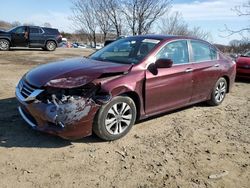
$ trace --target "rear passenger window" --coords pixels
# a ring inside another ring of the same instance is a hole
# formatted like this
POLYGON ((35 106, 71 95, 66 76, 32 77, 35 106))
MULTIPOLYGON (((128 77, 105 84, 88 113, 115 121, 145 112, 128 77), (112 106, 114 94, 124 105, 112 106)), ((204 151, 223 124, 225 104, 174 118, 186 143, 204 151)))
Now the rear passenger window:
POLYGON ((160 50, 160 52, 156 55, 156 59, 164 58, 165 59, 171 59, 173 62, 173 64, 184 64, 189 62, 189 56, 187 44, 187 41, 183 40, 179 41, 177 41, 169 43, 160 50))
POLYGON ((217 60, 217 50, 212 47, 210 47, 211 55, 211 59, 213 60, 217 60))
POLYGON ((193 54, 193 61, 196 62, 209 61, 217 59, 217 54, 216 50, 211 47, 208 44, 197 41, 191 41, 191 43, 193 54))
POLYGON ((30 33, 37 34, 39 34, 39 28, 30 28, 30 33))
POLYGON ((43 28, 46 33, 49 34, 55 35, 59 34, 59 31, 57 29, 47 28, 43 28))

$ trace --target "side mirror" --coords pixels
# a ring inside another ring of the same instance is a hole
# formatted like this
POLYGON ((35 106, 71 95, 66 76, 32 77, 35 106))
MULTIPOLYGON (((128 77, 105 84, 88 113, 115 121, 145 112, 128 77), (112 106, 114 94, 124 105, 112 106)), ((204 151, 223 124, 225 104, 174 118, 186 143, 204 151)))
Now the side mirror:
POLYGON ((172 67, 173 63, 174 62, 170 59, 163 59, 159 58, 161 59, 156 60, 155 64, 156 68, 168 68, 172 67))

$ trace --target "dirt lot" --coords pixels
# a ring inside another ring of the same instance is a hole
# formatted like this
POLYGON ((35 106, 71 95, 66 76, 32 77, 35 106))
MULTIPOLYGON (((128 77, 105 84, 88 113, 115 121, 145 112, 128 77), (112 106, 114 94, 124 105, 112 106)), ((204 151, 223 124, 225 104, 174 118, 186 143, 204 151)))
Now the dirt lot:
POLYGON ((250 187, 250 82, 245 80, 237 81, 231 93, 227 95, 222 105, 217 107, 209 107, 204 104, 199 104, 137 123, 125 138, 111 142, 103 142, 94 136, 73 142, 68 141, 52 136, 31 130, 21 119, 16 109, 17 103, 14 97, 14 88, 18 81, 25 72, 39 64, 68 57, 78 56, 90 53, 90 51, 78 49, 58 49, 53 53, 36 50, 31 51, 25 50, 15 50, 8 52, 0 52, 0 176, 0 187, 105 187, 128 187, 140 187, 144 188, 151 187, 221 187, 244 188, 250 187), (209 179, 210 175, 218 175, 223 177, 209 179))

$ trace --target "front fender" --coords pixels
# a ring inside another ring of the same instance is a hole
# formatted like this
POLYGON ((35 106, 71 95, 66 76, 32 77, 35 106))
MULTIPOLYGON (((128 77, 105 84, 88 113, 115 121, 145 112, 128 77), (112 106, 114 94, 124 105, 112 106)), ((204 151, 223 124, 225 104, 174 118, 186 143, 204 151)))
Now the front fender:
POLYGON ((101 83, 101 90, 107 92, 105 93, 110 93, 112 97, 128 93, 135 93, 139 100, 140 101, 134 101, 139 103, 137 104, 140 104, 140 117, 143 117, 145 114, 145 109, 144 111, 145 103, 144 96, 145 92, 144 90, 145 80, 145 76, 144 71, 138 71, 134 72, 132 71, 125 75, 112 79, 107 82, 101 83))
POLYGON ((0 39, 5 39, 9 41, 11 46, 12 44, 11 37, 9 36, 0 36, 0 39))

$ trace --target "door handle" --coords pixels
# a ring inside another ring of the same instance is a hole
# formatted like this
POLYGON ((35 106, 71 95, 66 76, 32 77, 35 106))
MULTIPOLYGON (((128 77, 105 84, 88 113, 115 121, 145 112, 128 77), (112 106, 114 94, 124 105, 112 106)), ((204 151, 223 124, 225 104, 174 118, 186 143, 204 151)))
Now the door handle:
POLYGON ((219 67, 220 65, 219 64, 215 64, 214 67, 219 67))
POLYGON ((185 71, 186 73, 191 72, 194 70, 191 68, 187 68, 185 71))

